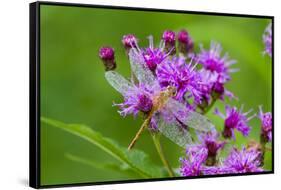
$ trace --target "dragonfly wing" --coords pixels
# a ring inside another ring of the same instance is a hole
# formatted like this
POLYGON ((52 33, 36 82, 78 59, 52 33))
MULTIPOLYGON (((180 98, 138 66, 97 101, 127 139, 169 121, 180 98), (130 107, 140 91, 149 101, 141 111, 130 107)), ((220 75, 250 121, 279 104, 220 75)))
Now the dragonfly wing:
POLYGON ((144 84, 150 86, 155 85, 155 81, 156 81, 155 77, 148 67, 146 65, 143 56, 141 55, 142 54, 136 51, 139 51, 133 48, 132 48, 129 53, 129 57, 131 66, 131 69, 136 77, 138 79, 139 83, 144 84))
POLYGON ((214 130, 214 126, 208 119, 208 118, 199 113, 196 112, 188 109, 185 105, 171 98, 169 98, 168 102, 167 100, 166 108, 170 110, 171 110, 172 114, 181 122, 189 127, 194 128, 195 130, 207 132, 212 130, 213 128, 214 130))
POLYGON ((114 71, 109 71, 105 72, 105 77, 111 86, 120 93, 124 96, 127 92, 129 89, 133 87, 131 82, 130 82, 121 75, 118 73, 114 71))
POLYGON ((192 138, 189 132, 178 123, 175 118, 172 121, 171 118, 166 118, 162 112, 158 112, 154 114, 153 118, 156 121, 158 130, 166 137, 176 144, 184 148, 186 148, 186 145, 191 144, 193 144, 192 138))

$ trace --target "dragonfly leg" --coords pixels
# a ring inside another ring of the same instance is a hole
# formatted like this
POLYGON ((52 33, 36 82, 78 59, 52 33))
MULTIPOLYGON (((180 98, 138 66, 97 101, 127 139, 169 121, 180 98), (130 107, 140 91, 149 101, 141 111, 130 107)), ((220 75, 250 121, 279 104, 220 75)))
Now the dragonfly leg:
POLYGON ((142 125, 136 134, 134 138, 131 142, 129 146, 128 145, 128 150, 131 150, 140 136, 141 134, 144 130, 149 124, 151 119, 151 117, 149 118, 147 118, 142 125))

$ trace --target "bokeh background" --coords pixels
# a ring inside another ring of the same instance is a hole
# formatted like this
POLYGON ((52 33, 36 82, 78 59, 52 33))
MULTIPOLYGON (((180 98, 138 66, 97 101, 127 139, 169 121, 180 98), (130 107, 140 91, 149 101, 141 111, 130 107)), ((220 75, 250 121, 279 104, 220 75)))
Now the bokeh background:
MULTIPOLYGON (((87 124, 104 135, 113 139, 123 146, 127 146, 141 124, 141 119, 130 117, 122 118, 117 112, 117 108, 112 106, 112 102, 121 102, 122 98, 106 81, 104 77, 104 68, 98 57, 98 49, 104 45, 110 45, 114 47, 116 52, 117 71, 126 76, 130 76, 129 63, 120 40, 124 34, 133 33, 140 39, 140 46, 148 46, 147 35, 153 35, 157 45, 164 30, 169 29, 176 31, 187 29, 195 42, 195 50, 201 42, 207 49, 211 40, 220 42, 227 53, 239 62, 233 67, 241 69, 240 71, 232 74, 232 79, 227 86, 240 100, 228 102, 232 105, 240 106, 244 104, 245 110, 253 108, 256 113, 259 105, 263 105, 265 111, 270 111, 272 107, 271 81, 272 67, 271 58, 262 55, 263 48, 262 35, 270 19, 202 15, 141 11, 94 8, 41 5, 40 9, 41 49, 41 115, 68 123, 78 123, 87 124)), ((41 185, 76 183, 135 179, 136 175, 129 177, 121 173, 98 169, 72 161, 64 156, 68 153, 93 160, 97 163, 115 162, 115 160, 96 147, 75 136, 55 128, 42 124, 41 129, 41 185)), ((163 137, 162 139, 164 150, 173 167, 179 167, 179 157, 184 155, 183 150, 163 137)), ((150 156, 154 163, 161 164, 149 134, 145 132, 136 144, 136 148, 143 150, 150 156)), ((237 134, 236 144, 239 148, 251 139, 259 140, 260 121, 254 119, 250 122, 252 129, 249 139, 237 134)), ((212 110, 207 115, 216 125, 219 131, 223 126, 223 121, 218 117, 213 115, 212 110)), ((266 154, 265 168, 271 171, 271 153, 266 154)), ((214 105, 220 109, 224 107, 222 102, 218 102, 214 105)))

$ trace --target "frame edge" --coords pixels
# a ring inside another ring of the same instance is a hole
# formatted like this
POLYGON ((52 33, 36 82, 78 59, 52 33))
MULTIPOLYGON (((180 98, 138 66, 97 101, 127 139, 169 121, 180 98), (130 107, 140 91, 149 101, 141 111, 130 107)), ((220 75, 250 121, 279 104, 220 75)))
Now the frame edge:
POLYGON ((29 186, 35 188, 40 188, 40 146, 40 140, 39 136, 40 134, 38 124, 38 109, 39 105, 38 96, 39 85, 38 84, 39 80, 38 76, 39 66, 39 43, 38 39, 39 35, 39 2, 34 2, 29 4, 29 186))

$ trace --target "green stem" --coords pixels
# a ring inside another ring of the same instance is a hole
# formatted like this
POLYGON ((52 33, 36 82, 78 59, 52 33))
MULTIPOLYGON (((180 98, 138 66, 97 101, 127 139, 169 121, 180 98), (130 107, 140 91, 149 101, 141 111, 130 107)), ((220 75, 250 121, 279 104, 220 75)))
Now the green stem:
POLYGON ((215 103, 217 99, 212 99, 211 103, 209 103, 211 104, 207 106, 209 107, 207 107, 203 110, 203 114, 204 116, 207 112, 208 114, 208 111, 212 108, 215 103))
POLYGON ((175 176, 173 171, 169 163, 164 154, 159 138, 161 136, 154 134, 151 133, 152 138, 157 151, 162 162, 166 168, 170 177, 174 177, 175 176))

